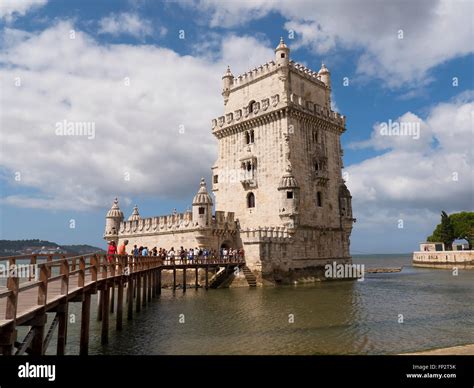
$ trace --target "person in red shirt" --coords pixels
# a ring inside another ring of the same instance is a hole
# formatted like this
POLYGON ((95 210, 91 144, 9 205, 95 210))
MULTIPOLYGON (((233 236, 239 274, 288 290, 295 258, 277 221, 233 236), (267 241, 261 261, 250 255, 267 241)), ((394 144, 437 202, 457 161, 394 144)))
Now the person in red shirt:
POLYGON ((115 242, 113 241, 112 240, 109 244, 107 253, 108 255, 108 259, 109 263, 112 262, 114 256, 117 252, 117 248, 115 242))

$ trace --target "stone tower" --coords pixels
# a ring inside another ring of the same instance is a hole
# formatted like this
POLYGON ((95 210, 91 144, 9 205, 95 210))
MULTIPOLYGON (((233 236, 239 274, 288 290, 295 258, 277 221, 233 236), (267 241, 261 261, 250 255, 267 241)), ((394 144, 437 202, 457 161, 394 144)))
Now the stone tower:
POLYGON ((124 214, 120 209, 118 203, 118 198, 115 199, 111 208, 107 213, 106 218, 106 223, 104 235, 104 239, 108 241, 113 241, 118 242, 118 237, 121 223, 124 219, 124 214))
POLYGON ((218 141, 218 157, 213 169, 213 187, 217 211, 233 211, 240 226, 240 234, 249 266, 266 277, 277 281, 281 274, 320 273, 323 265, 334 261, 350 263, 349 240, 353 223, 350 194, 342 178, 342 153, 340 137, 345 130, 345 117, 331 110, 331 90, 330 73, 324 63, 318 73, 290 59, 290 50, 282 38, 275 50, 275 59, 236 77, 228 67, 223 77, 224 114, 212 121, 212 131, 218 141))

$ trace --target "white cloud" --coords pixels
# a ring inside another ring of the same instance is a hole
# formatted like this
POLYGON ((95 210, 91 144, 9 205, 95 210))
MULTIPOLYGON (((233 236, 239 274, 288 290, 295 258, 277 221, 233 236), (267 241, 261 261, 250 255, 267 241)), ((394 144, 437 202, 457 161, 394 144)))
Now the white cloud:
POLYGON ((38 7, 42 6, 46 4, 48 0, 2 0, 0 3, 0 19, 5 19, 6 21, 10 21, 19 16, 23 16, 34 7, 38 7))
POLYGON ((219 48, 220 56, 216 58, 182 56, 169 49, 148 45, 102 45, 83 32, 76 30, 76 39, 70 39, 69 31, 75 27, 70 22, 63 22, 38 34, 30 34, 10 29, 4 31, 4 47, 1 53, 0 74, 3 89, 0 95, 2 139, 0 162, 9 184, 23 188, 21 195, 12 195, 3 199, 4 203, 24 207, 83 209, 93 206, 108 206, 115 195, 134 197, 138 195, 192 197, 202 175, 208 178, 217 154, 217 142, 211 134, 210 120, 222 114, 221 77, 228 63, 233 64, 236 72, 247 70, 248 61, 245 53, 253 50, 252 60, 259 64, 272 59, 273 51, 252 37, 227 37, 224 41, 236 43, 230 46, 227 42, 219 48), (56 123, 64 120, 95 123, 95 138, 90 140, 85 136, 55 136, 56 123), (21 172, 21 182, 14 181, 15 172, 21 172), (184 134, 179 133, 180 125, 184 125, 184 134), (130 173, 130 182, 123 178, 130 173), (14 86, 20 80, 21 86, 14 86))
POLYGON ((473 126, 472 116, 474 109, 474 101, 468 93, 461 98, 434 106, 424 121, 408 111, 402 118, 420 122, 421 130, 420 139, 416 140, 410 137, 400 137, 380 136, 380 125, 375 125, 371 139, 362 145, 379 149, 390 149, 385 153, 348 167, 348 185, 353 196, 354 212, 359 221, 356 225, 356 229, 377 230, 381 231, 396 230, 395 226, 400 218, 408 225, 417 225, 425 234, 429 234, 438 221, 440 211, 445 210, 449 212, 474 209, 473 142, 473 126))
MULTIPOLYGON (((128 13, 124 12, 119 14, 112 14, 99 20, 99 33, 104 34, 110 34, 116 36, 124 34, 128 34, 137 37, 143 37, 152 35, 153 31, 153 27, 152 22, 141 17, 135 13, 128 13)), ((166 35, 167 29, 162 26, 159 30, 160 36, 166 35)))
POLYGON ((229 27, 246 23, 251 20, 260 18, 272 12, 278 12, 286 19, 285 28, 296 32, 297 39, 291 47, 306 46, 323 55, 339 47, 360 50, 361 54, 358 61, 356 71, 360 76, 381 78, 387 86, 391 87, 424 85, 429 79, 429 70, 446 61, 473 52, 472 36, 473 1, 431 0, 408 2, 399 0, 390 2, 361 0, 355 1, 318 1, 296 0, 290 2, 282 0, 263 0, 248 2, 233 2, 214 0, 203 0, 195 2, 183 2, 183 6, 191 4, 205 15, 209 15, 210 26, 229 27), (398 39, 399 30, 403 30, 403 39, 398 39))

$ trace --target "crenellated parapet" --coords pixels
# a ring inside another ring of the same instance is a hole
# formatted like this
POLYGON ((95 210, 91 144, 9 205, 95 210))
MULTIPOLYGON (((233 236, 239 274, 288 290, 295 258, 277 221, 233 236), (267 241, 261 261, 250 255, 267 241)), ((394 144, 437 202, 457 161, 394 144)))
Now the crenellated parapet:
POLYGON ((309 100, 305 100, 303 97, 298 95, 292 92, 290 95, 289 105, 298 109, 309 112, 319 117, 323 118, 343 127, 345 127, 345 123, 346 119, 345 116, 313 102, 309 100))
POLYGON ((135 236, 164 233, 188 232, 203 229, 216 229, 237 230, 237 224, 234 218, 234 212, 217 212, 212 218, 211 224, 207 227, 200 226, 199 223, 193 220, 193 215, 191 211, 181 213, 175 213, 168 215, 147 218, 143 218, 138 220, 124 221, 120 223, 119 236, 135 236))
POLYGON ((289 67, 292 71, 297 73, 304 78, 305 78, 313 82, 320 84, 321 87, 325 87, 325 85, 317 71, 314 71, 303 65, 299 63, 295 62, 291 60, 289 63, 289 67))
POLYGON ((250 83, 255 82, 267 76, 272 74, 279 69, 274 61, 270 61, 266 63, 248 71, 238 76, 234 77, 232 86, 231 86, 230 90, 233 91, 240 88, 244 87, 250 83))

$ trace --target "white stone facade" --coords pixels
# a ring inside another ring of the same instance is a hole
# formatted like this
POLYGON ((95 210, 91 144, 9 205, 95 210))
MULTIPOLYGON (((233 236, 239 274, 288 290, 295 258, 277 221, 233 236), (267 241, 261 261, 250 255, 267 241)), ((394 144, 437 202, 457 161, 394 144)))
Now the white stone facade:
MULTIPOLYGON (((207 222, 196 221, 199 205, 193 204, 193 212, 151 219, 119 223, 117 236, 106 234, 105 238, 128 238, 132 244, 171 247, 183 246, 188 247, 205 242, 218 249, 222 243, 244 249, 247 265, 264 278, 274 282, 294 280, 302 276, 320 275, 324 264, 334 262, 350 262, 349 241, 353 223, 350 194, 342 178, 342 153, 340 137, 345 130, 345 117, 331 110, 331 96, 330 73, 323 64, 318 73, 289 60, 289 49, 282 40, 274 52, 276 59, 235 78, 229 68, 223 77, 224 113, 212 121, 212 132, 218 140, 218 157, 212 169, 212 190, 215 196, 216 219, 211 217, 212 205, 205 204, 207 222)), ((111 223, 107 218, 107 230, 111 231, 111 223)))

